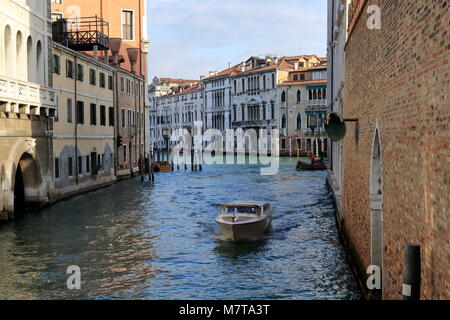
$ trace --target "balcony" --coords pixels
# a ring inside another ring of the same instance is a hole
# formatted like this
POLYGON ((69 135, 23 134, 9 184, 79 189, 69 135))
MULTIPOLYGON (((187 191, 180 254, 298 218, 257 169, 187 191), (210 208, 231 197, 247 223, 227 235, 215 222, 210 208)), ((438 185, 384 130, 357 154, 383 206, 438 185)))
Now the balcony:
POLYGON ((247 121, 236 121, 232 123, 232 126, 235 128, 254 128, 256 127, 265 128, 274 124, 275 124, 275 120, 249 120, 247 121))
POLYGON ((53 40, 66 46, 76 51, 93 51, 96 46, 98 50, 109 50, 110 46, 109 33, 109 23, 95 15, 94 17, 79 17, 67 19, 61 19, 53 22, 52 26, 53 30, 52 32, 53 40))
POLYGON ((47 109, 58 109, 58 103, 55 91, 51 89, 36 84, 0 76, 0 112, 7 112, 22 113, 30 115, 39 115, 43 114, 47 115, 47 109))
POLYGON ((327 100, 325 99, 318 99, 314 100, 307 100, 306 102, 306 106, 326 106, 327 104, 327 100))

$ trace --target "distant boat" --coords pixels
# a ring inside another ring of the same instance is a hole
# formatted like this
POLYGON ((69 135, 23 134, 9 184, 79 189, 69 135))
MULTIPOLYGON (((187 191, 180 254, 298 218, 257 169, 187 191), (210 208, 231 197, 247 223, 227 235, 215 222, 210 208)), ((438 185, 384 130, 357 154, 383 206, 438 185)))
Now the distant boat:
POLYGON ((242 240, 258 240, 263 236, 271 224, 272 216, 272 210, 269 203, 257 202, 243 202, 237 203, 225 204, 221 206, 221 211, 219 215, 215 220, 219 224, 226 239, 235 241, 242 240))
POLYGON ((157 172, 169 172, 173 171, 173 167, 166 161, 159 161, 155 163, 154 171, 157 172))
POLYGON ((307 163, 302 161, 298 161, 297 165, 296 170, 300 171, 305 170, 327 170, 327 166, 322 162, 318 161, 311 163, 307 163))

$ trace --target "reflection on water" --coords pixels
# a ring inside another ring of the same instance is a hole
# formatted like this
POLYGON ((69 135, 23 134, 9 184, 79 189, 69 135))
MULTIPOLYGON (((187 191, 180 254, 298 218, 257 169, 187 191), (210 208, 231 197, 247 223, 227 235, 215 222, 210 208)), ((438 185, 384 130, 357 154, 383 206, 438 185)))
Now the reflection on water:
POLYGON ((141 182, 137 179, 122 182, 107 189, 74 198, 0 226, 0 299, 225 299, 338 299, 359 298, 358 292, 337 235, 333 206, 325 185, 323 172, 296 172, 294 160, 282 159, 280 173, 275 176, 261 176, 258 166, 241 165, 205 166, 202 172, 194 173, 182 171, 157 175, 157 183, 141 182), (222 240, 214 219, 219 212, 220 204, 237 200, 269 201, 273 209, 272 230, 260 241, 235 243, 222 240), (81 291, 68 291, 66 285, 67 277, 66 270, 71 264, 81 267, 81 291))

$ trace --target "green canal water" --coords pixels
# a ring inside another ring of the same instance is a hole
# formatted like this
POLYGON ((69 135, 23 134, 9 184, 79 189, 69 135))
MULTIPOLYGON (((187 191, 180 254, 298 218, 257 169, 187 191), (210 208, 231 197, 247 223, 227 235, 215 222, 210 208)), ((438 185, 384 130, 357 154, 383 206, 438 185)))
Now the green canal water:
POLYGON ((0 299, 358 299, 360 295, 338 237, 332 200, 325 184, 325 172, 296 172, 294 159, 282 159, 279 173, 274 176, 261 176, 258 165, 227 165, 205 166, 202 172, 179 171, 156 175, 156 183, 141 182, 139 178, 121 182, 108 188, 73 198, 40 211, 26 214, 12 222, 0 225, 0 299), (262 241, 236 244, 222 240, 214 219, 218 213, 220 204, 237 200, 269 201, 273 208, 272 229, 262 241), (73 264, 81 268, 81 290, 67 290, 67 268, 73 264))

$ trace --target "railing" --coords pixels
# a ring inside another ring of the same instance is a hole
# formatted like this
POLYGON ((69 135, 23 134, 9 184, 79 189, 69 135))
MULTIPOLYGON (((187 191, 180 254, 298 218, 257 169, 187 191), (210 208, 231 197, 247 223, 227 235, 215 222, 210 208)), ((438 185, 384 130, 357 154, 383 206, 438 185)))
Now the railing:
POLYGON ((326 106, 327 104, 327 100, 325 99, 318 99, 314 100, 307 100, 306 103, 307 106, 317 106, 315 105, 326 106))
POLYGON ((4 76, 0 76, 0 102, 4 103, 1 108, 1 112, 19 112, 19 108, 24 108, 24 113, 31 114, 29 113, 40 114, 40 108, 50 108, 55 109, 58 107, 58 103, 55 91, 46 87, 40 86, 40 85, 6 77, 4 76), (34 111, 29 110, 33 108, 34 111))
POLYGON ((275 122, 275 120, 249 120, 247 121, 238 121, 232 122, 233 127, 238 128, 257 127, 265 127, 268 125, 274 124, 275 122))

